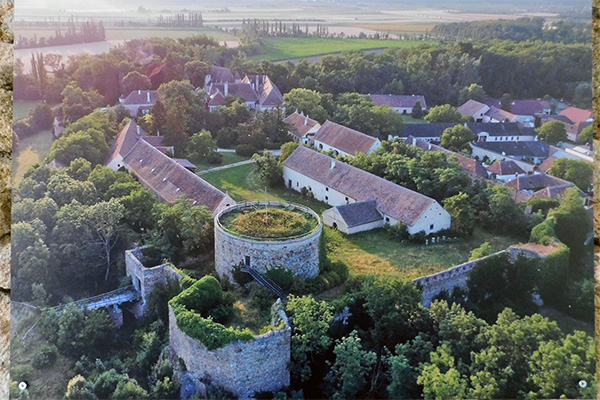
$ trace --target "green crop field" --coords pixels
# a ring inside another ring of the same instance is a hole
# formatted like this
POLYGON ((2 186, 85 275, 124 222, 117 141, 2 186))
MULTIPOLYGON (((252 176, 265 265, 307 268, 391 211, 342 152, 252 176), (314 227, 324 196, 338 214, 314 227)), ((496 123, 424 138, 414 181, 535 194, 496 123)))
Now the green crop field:
POLYGON ((385 48, 406 48, 415 47, 428 42, 423 41, 362 39, 315 38, 269 38, 262 38, 264 54, 253 56, 252 59, 261 59, 274 61, 314 56, 335 53, 345 51, 374 49, 385 48))
MULTIPOLYGON (((459 240, 427 246, 404 242, 400 243, 392 238, 382 229, 375 230, 352 235, 346 235, 326 227, 324 231, 326 239, 328 255, 334 261, 342 261, 348 265, 352 275, 362 275, 371 274, 397 276, 412 279, 438 272, 467 261, 472 250, 478 247, 485 241, 489 241, 496 250, 505 249, 517 241, 513 238, 477 230, 471 240, 459 240)), ((202 178, 229 194, 235 201, 264 201, 265 199, 273 201, 286 201, 306 205, 320 214, 331 206, 312 199, 306 199, 296 192, 282 188, 268 188, 265 197, 265 188, 259 177, 252 169, 252 165, 245 165, 203 175, 202 178)))

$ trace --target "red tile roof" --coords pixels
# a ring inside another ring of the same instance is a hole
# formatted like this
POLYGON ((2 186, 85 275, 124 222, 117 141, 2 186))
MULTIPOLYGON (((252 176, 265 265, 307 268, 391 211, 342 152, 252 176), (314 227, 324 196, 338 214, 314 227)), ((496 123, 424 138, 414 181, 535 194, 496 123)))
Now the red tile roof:
POLYGON ((300 146, 284 161, 284 166, 325 185, 357 201, 377 200, 377 211, 412 226, 429 207, 437 203, 435 200, 360 169, 341 162, 316 151, 300 146), (335 163, 334 169, 331 164, 335 163))
POLYGON ((292 126, 290 133, 299 138, 304 138, 308 131, 318 125, 319 125, 318 121, 302 115, 296 112, 294 112, 285 118, 284 122, 292 126))
POLYGON ((513 161, 497 161, 487 168, 487 170, 498 175, 505 175, 524 174, 525 172, 520 166, 513 161))
POLYGON ((143 139, 151 145, 158 148, 165 147, 163 143, 165 137, 159 136, 150 136, 131 119, 125 126, 116 137, 111 146, 110 153, 106 161, 106 165, 118 155, 125 157, 133 148, 140 139, 143 139))
POLYGON ((574 107, 569 107, 559 113, 559 115, 565 116, 574 123, 587 121, 588 119, 593 118, 593 110, 587 110, 574 107))
POLYGON ((372 94, 370 96, 375 106, 385 105, 394 108, 407 108, 414 107, 418 101, 421 106, 424 110, 427 107, 424 96, 420 95, 404 95, 382 94, 372 94))
POLYGON ((358 152, 366 154, 379 139, 336 123, 327 120, 317 132, 315 136, 315 141, 319 141, 348 154, 353 155, 358 152))

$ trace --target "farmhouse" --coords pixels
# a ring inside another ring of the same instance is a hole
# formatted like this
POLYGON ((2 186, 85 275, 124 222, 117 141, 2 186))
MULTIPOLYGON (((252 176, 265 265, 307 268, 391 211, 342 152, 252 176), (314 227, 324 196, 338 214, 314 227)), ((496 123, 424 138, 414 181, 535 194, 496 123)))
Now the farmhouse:
MULTIPOLYGON (((534 126, 536 116, 540 116, 551 113, 551 106, 549 102, 541 100, 512 100, 509 112, 516 116, 510 121, 514 122, 518 122, 526 125, 532 127, 534 126)), ((489 99, 486 100, 486 104, 491 107, 501 108, 501 100, 489 99)))
MULTIPOLYGON (((526 201, 533 197, 557 199, 564 194, 567 189, 575 186, 573 183, 544 173, 540 173, 538 174, 519 176, 518 178, 508 182, 505 185, 517 191, 519 195, 517 197, 517 201, 526 201)), ((584 197, 584 193, 580 191, 581 196, 584 197)))
POLYGON ((456 109, 464 116, 472 117, 475 122, 491 123, 510 122, 516 120, 516 115, 494 106, 490 106, 480 102, 471 99, 456 109))
POLYGON ((495 161, 511 160, 518 164, 524 171, 532 171, 534 166, 530 163, 537 164, 541 164, 549 155, 549 146, 546 142, 534 141, 493 142, 488 142, 482 141, 480 142, 474 142, 470 143, 472 150, 472 156, 480 160, 487 158, 492 162, 495 161))
POLYGON ((330 222, 333 227, 333 222, 345 221, 337 224, 337 229, 347 229, 348 233, 372 228, 386 224, 394 225, 400 221, 406 224, 411 234, 423 231, 427 234, 450 228, 451 216, 436 200, 388 181, 375 175, 341 162, 305 147, 299 147, 284 161, 284 178, 286 186, 297 191, 308 190, 316 199, 336 207, 361 202, 376 201, 375 210, 381 214, 381 222, 368 221, 373 216, 372 203, 365 204, 356 209, 338 209, 324 214, 324 223, 330 222), (352 218, 360 211, 364 211, 370 216, 357 219, 352 218))
POLYGON ((593 111, 591 110, 582 109, 575 107, 568 107, 560 112, 559 115, 564 116, 574 123, 590 121, 593 119, 593 111))
POLYGON ((535 129, 530 127, 525 127, 520 124, 514 122, 490 123, 482 123, 472 122, 464 124, 477 136, 477 141, 482 142, 496 142, 519 141, 534 141, 536 137, 535 129))
MULTIPOLYGON (((566 115, 562 115, 546 115, 542 116, 541 120, 542 124, 551 121, 557 121, 563 124, 567 133, 568 139, 572 141, 577 143, 583 141, 578 137, 584 129, 589 126, 593 123, 593 119, 591 118, 587 120, 574 122, 566 115)), ((583 113, 582 117, 584 117, 588 114, 583 113)), ((581 110, 585 112, 587 110, 581 110)))
POLYGON ((116 138, 111 148, 111 154, 107 159, 105 165, 114 170, 124 168, 133 173, 143 185, 152 191, 162 202, 173 202, 182 195, 192 200, 194 205, 205 205, 215 214, 220 210, 235 203, 231 198, 190 171, 181 162, 171 158, 153 144, 149 138, 159 138, 148 136, 131 120, 116 138))
POLYGON ((517 177, 521 175, 525 175, 526 173, 521 167, 512 160, 506 161, 497 161, 488 167, 487 168, 489 175, 490 179, 494 179, 499 180, 503 182, 507 182, 517 178, 517 177))
POLYGON ((403 95, 381 94, 368 95, 376 106, 387 106, 403 114, 411 114, 417 103, 420 103, 421 108, 425 111, 427 108, 426 102, 424 96, 420 95, 403 95))
POLYGON ((321 151, 333 151, 335 156, 340 155, 353 156, 357 153, 369 154, 373 151, 380 147, 381 143, 379 139, 330 121, 326 121, 318 130, 315 135, 314 142, 315 147, 321 151))
POLYGON ((423 141, 439 143, 442 135, 445 130, 458 124, 455 123, 432 123, 428 124, 404 124, 402 131, 396 134, 387 136, 389 141, 396 137, 404 139, 409 137, 416 138, 423 141))
POLYGON ((341 231, 347 234, 352 234, 377 228, 384 227, 384 220, 381 213, 377 209, 377 200, 369 200, 336 206, 323 212, 323 220, 325 224, 341 231))
POLYGON ((152 108, 156 102, 159 98, 158 92, 155 90, 135 90, 130 93, 127 97, 120 99, 121 104, 126 108, 131 116, 136 117, 136 116, 149 113, 152 108))
POLYGON ((295 142, 302 143, 308 145, 313 145, 316 132, 320 129, 321 125, 315 120, 308 117, 310 116, 299 113, 296 111, 285 118, 284 122, 290 126, 289 134, 295 142))
POLYGON ((488 174, 485 168, 480 161, 471 158, 461 154, 449 150, 440 146, 425 141, 410 137, 405 141, 408 143, 416 146, 426 151, 440 151, 444 153, 449 157, 456 157, 457 161, 461 164, 467 173, 473 178, 488 178, 488 174))

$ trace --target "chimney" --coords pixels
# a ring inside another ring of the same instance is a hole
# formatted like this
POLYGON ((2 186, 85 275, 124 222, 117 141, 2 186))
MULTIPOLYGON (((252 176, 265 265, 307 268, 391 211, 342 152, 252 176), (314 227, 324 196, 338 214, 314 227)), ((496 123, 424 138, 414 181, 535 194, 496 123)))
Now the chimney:
POLYGON ((138 95, 141 95, 141 90, 138 90, 138 95))
POLYGON ((225 82, 224 87, 224 93, 226 97, 228 95, 228 91, 229 87, 228 88, 229 83, 227 82, 225 82))
POLYGON ((308 114, 305 118, 305 124, 303 125, 308 125, 308 114))
POLYGON ((432 146, 430 142, 428 145, 428 150, 431 150, 432 146))
POLYGON ((139 125, 136 126, 137 130, 136 128, 137 131, 137 135, 140 136, 141 135, 140 130, 140 129, 139 125))
POLYGON ((336 161, 334 158, 331 162, 331 169, 334 169, 336 166, 336 161))
POLYGON ((147 103, 150 103, 151 101, 151 95, 149 90, 147 93, 147 103))
POLYGON ((413 137, 412 140, 412 144, 416 146, 417 144, 417 139, 413 137))

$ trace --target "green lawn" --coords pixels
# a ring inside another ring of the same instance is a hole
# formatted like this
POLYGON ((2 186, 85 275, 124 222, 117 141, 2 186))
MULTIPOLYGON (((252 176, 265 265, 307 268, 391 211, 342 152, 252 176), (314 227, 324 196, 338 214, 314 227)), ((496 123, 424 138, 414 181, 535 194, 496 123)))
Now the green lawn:
MULTIPOLYGON (((459 240, 429 246, 398 242, 390 238, 383 229, 365 232, 353 235, 346 235, 326 227, 325 232, 329 256, 334 261, 344 261, 349 267, 352 275, 363 275, 373 273, 380 275, 400 276, 411 279, 441 271, 467 261, 472 250, 478 247, 485 241, 489 241, 496 250, 504 249, 517 242, 513 238, 489 233, 481 230, 476 231, 473 238, 467 241, 459 240)), ((271 201, 286 201, 306 205, 320 214, 331 206, 315 200, 303 198, 299 193, 283 188, 269 188, 265 196, 264 185, 252 169, 252 165, 245 165, 202 175, 206 180, 229 194, 235 201, 263 201, 267 199, 271 201)))
POLYGON ((416 119, 411 116, 412 115, 407 114, 402 116, 405 124, 425 124, 428 122, 423 119, 416 119))
POLYGON ((30 166, 41 162, 49 151, 54 138, 51 130, 46 130, 37 133, 29 137, 24 138, 20 138, 18 143, 13 146, 14 155, 13 162, 13 180, 15 185, 19 183, 30 166))
POLYGON ((37 105, 41 103, 41 101, 26 101, 18 100, 13 102, 13 117, 14 121, 20 120, 28 116, 29 112, 34 109, 37 105))
POLYGON ((189 160, 197 166, 197 171, 202 171, 227 165, 243 161, 250 159, 250 157, 242 156, 232 152, 222 152, 223 158, 221 164, 210 164, 204 161, 202 162, 198 162, 195 160, 189 160))
POLYGON ((327 38, 278 38, 268 37, 260 39, 263 43, 264 54, 253 56, 253 59, 269 60, 274 61, 313 56, 334 53, 344 51, 373 49, 380 48, 404 48, 415 47, 428 42, 419 41, 384 40, 370 39, 349 39, 327 38))

